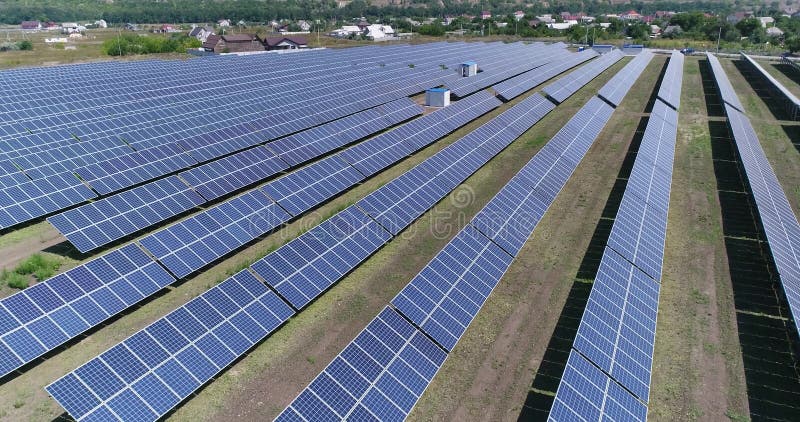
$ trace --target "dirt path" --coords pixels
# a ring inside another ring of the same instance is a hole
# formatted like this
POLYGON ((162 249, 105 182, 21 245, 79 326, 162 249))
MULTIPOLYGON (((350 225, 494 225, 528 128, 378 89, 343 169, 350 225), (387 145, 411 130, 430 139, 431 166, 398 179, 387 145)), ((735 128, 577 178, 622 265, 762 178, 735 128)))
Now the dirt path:
POLYGON ((0 237, 0 270, 13 268, 20 261, 28 257, 33 253, 38 252, 66 241, 66 240, 56 229, 46 222, 41 222, 7 234, 0 237))

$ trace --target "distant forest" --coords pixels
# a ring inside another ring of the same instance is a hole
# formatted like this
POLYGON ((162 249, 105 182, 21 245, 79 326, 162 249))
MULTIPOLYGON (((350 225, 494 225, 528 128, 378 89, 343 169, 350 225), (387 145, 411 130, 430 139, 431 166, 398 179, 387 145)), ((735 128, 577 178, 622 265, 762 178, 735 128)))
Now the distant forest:
MULTIPOLYGON (((220 19, 231 19, 233 23, 243 20, 247 22, 265 22, 275 19, 345 19, 362 16, 372 19, 395 17, 440 17, 445 15, 476 14, 487 9, 496 14, 509 14, 523 6, 501 0, 490 0, 477 4, 445 0, 443 8, 436 0, 416 0, 408 7, 387 6, 383 7, 372 6, 364 0, 356 0, 343 8, 337 8, 335 0, 264 0, 258 1, 216 0, 0 0, 0 23, 17 24, 24 20, 52 21, 56 22, 106 20, 109 24, 132 23, 177 23, 214 22, 220 19)), ((724 13, 730 11, 730 4, 720 1, 704 1, 682 2, 669 1, 651 2, 635 2, 613 5, 605 1, 590 0, 586 1, 569 0, 544 8, 539 5, 524 10, 528 13, 584 12, 591 15, 619 12, 630 9, 646 14, 659 10, 684 11, 697 11, 724 13)))

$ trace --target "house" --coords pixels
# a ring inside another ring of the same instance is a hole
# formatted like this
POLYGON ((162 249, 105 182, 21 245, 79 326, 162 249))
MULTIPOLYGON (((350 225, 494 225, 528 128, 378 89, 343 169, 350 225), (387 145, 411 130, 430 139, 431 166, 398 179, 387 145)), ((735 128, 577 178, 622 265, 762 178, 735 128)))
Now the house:
POLYGON ((265 48, 269 51, 278 50, 286 50, 303 49, 308 47, 308 42, 306 37, 298 36, 279 36, 277 37, 269 37, 265 38, 264 43, 265 48))
POLYGON ((331 36, 341 38, 347 38, 351 36, 355 36, 362 33, 361 29, 357 26, 351 25, 346 25, 341 28, 333 31, 330 34, 331 36))
POLYGON ((44 24, 43 25, 43 29, 48 30, 58 30, 60 27, 57 23, 52 21, 49 21, 44 24))
POLYGON ((229 19, 221 19, 217 21, 218 26, 221 27, 230 27, 231 25, 231 24, 229 19))
POLYGON ((519 10, 514 12, 514 17, 516 21, 519 21, 524 18, 525 14, 523 11, 519 10))
POLYGON ((579 23, 575 20, 571 20, 560 23, 548 23, 547 26, 548 28, 556 30, 566 30, 573 26, 577 25, 579 23))
POLYGON ((773 17, 768 16, 766 17, 759 17, 757 18, 760 22, 763 28, 764 27, 765 28, 771 24, 775 24, 773 23, 775 22, 773 17))
POLYGON ((489 19, 493 16, 492 15, 490 11, 483 10, 485 11, 482 11, 480 17, 484 20, 489 19))
POLYGON ((230 53, 256 51, 264 51, 264 44, 256 35, 250 34, 235 34, 231 35, 210 35, 202 47, 207 51, 212 51, 216 53, 230 53))
POLYGON ((203 27, 195 26, 188 34, 189 37, 195 38, 202 42, 206 42, 207 38, 211 35, 215 35, 213 29, 207 26, 203 27))
POLYGON ((80 31, 79 30, 79 25, 76 23, 62 23, 61 27, 62 29, 62 33, 69 34, 80 31))
POLYGON ((107 28, 108 26, 106 21, 102 19, 94 22, 95 27, 100 28, 107 28))
POLYGON ((365 30, 365 37, 369 39, 376 40, 393 37, 395 36, 395 32, 391 26, 387 25, 373 24, 368 26, 365 30))
POLYGON ((620 18, 624 20, 641 20, 643 16, 634 10, 630 10, 620 15, 620 18))
POLYGON ((303 20, 299 20, 297 23, 297 24, 301 31, 305 31, 308 32, 312 27, 312 25, 307 21, 303 20))
POLYGON ((125 29, 128 30, 133 31, 137 31, 139 30, 138 25, 137 25, 133 23, 126 23, 125 25, 125 29))
POLYGON ((452 24, 452 22, 454 22, 456 18, 454 16, 446 15, 443 20, 443 24, 446 26, 448 26, 452 24))
POLYGON ((38 30, 42 29, 42 25, 40 21, 22 21, 20 25, 21 29, 24 30, 38 30))
POLYGON ((780 29, 776 27, 771 27, 766 29, 766 32, 768 36, 777 38, 778 37, 784 36, 784 32, 780 29))
POLYGON ((166 24, 162 24, 159 28, 153 30, 154 33, 167 33, 178 32, 173 25, 166 24))

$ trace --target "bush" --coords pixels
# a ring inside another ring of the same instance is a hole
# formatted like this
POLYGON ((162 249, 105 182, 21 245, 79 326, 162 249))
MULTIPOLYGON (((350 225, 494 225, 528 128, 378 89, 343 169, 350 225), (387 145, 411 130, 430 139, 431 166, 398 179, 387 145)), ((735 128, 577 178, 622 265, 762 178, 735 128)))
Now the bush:
POLYGON ((59 260, 38 253, 31 256, 19 264, 15 270, 15 272, 21 275, 33 275, 40 281, 49 278, 57 271, 61 264, 59 260))
POLYGON ((10 287, 17 289, 26 289, 29 285, 29 278, 26 276, 13 271, 3 270, 0 274, 0 279, 10 287))
POLYGON ((18 49, 24 51, 29 51, 33 50, 33 45, 31 41, 27 40, 25 40, 17 42, 18 49))
POLYGON ((202 44, 196 39, 183 34, 174 34, 170 37, 154 36, 141 36, 134 34, 123 34, 118 37, 106 40, 103 44, 103 51, 108 55, 112 56, 177 52, 184 52, 189 48, 194 48, 198 47, 202 44))
POLYGON ((19 50, 19 45, 16 43, 6 41, 8 42, 4 42, 0 43, 0 51, 14 51, 19 50))

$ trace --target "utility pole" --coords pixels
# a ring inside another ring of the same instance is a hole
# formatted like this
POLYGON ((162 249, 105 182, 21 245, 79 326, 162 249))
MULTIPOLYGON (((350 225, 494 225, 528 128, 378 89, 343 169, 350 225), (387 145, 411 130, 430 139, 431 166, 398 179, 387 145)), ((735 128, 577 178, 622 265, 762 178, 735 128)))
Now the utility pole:
POLYGON ((720 26, 718 36, 717 49, 716 49, 718 54, 719 53, 720 47, 721 31, 722 27, 720 26))

